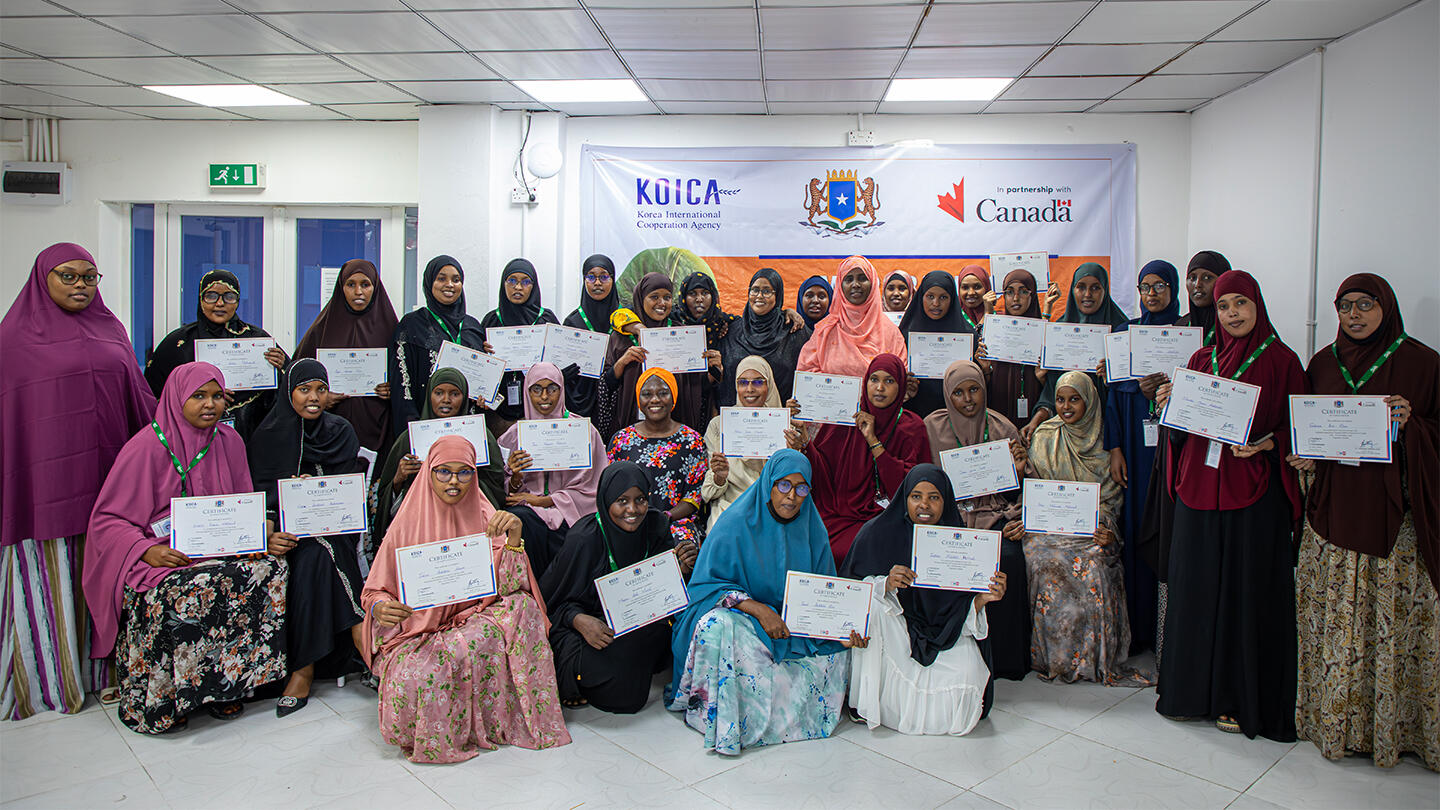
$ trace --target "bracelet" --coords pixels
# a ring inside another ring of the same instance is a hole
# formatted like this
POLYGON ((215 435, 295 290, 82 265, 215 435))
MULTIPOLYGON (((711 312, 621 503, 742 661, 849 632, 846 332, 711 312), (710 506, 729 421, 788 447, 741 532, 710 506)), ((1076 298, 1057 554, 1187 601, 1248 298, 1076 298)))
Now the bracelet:
POLYGON ((868 447, 872 452, 875 448, 883 446, 879 441, 875 443, 871 444, 868 447))

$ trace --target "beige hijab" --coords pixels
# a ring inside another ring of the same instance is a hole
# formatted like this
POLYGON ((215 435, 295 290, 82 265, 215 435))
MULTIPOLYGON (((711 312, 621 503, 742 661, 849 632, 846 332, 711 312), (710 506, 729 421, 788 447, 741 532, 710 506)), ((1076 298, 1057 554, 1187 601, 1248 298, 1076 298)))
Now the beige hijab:
MULTIPOLYGON (((709 526, 713 526, 719 516, 729 504, 758 479, 767 459, 744 459, 732 461, 724 486, 715 483, 713 471, 707 470, 702 486, 702 497, 710 506, 709 526)), ((735 373, 738 397, 738 378, 746 371, 757 371, 768 382, 767 395, 763 408, 783 408, 772 368, 766 360, 758 356, 752 355, 740 360, 735 373)), ((712 454, 720 452, 721 441, 720 437, 721 419, 717 417, 710 420, 704 437, 707 453, 712 454)))
MULTIPOLYGON (((978 382, 988 405, 988 386, 982 370, 973 361, 961 359, 954 362, 945 370, 942 393, 946 407, 930 413, 924 420, 934 462, 938 467, 942 451, 988 442, 1021 438, 1019 432, 1007 418, 987 407, 982 414, 967 418, 953 404, 950 394, 964 381, 978 382)), ((1002 520, 1019 517, 1020 504, 1012 504, 1001 495, 986 495, 961 502, 962 516, 969 528, 988 529, 1002 520)))
POLYGON ((1123 504, 1123 490, 1109 475, 1109 455, 1103 445, 1103 425, 1097 391, 1088 374, 1076 371, 1067 371, 1059 378, 1055 391, 1069 387, 1080 395, 1086 406, 1086 412, 1076 424, 1067 426, 1058 414, 1039 425, 1033 434, 1029 454, 1030 462, 1039 477, 1049 479, 1101 483, 1101 517, 1113 523, 1123 504))

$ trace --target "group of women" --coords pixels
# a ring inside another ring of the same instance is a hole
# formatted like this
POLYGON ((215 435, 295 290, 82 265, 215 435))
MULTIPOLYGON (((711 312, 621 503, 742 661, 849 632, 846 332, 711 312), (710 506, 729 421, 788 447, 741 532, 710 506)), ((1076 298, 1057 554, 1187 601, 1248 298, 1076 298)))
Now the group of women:
POLYGON ((425 305, 398 320, 372 263, 346 262, 327 305, 291 356, 269 352, 280 382, 273 392, 230 392, 219 368, 194 361, 195 339, 265 334, 238 319, 239 280, 220 270, 201 278, 197 319, 161 340, 142 375, 122 326, 101 301, 95 259, 75 244, 44 250, 0 328, 4 495, 0 672, 5 717, 80 709, 86 690, 108 687, 124 724, 146 734, 178 730, 195 710, 230 720, 256 695, 274 696, 279 716, 304 709, 313 679, 363 673, 379 692, 381 736, 416 762, 459 762, 503 743, 538 749, 568 743, 563 705, 630 714, 646 706, 656 674, 670 673, 662 698, 716 752, 828 736, 846 719, 914 734, 966 734, 992 709, 995 677, 1158 687, 1159 714, 1277 740, 1311 739, 1328 758, 1363 752, 1385 767, 1407 752, 1440 769, 1440 632, 1435 578, 1440 561, 1440 356, 1405 333, 1397 299, 1383 278, 1363 273, 1344 280, 1334 298, 1340 333, 1304 367, 1271 326, 1257 281, 1210 250, 1196 254, 1183 274, 1163 259, 1145 264, 1136 281, 1143 312, 1129 320, 1111 298, 1108 272, 1092 262, 1074 270, 1060 320, 1073 323, 1201 326, 1206 339, 1187 367, 1261 387, 1250 443, 1214 451, 1209 442, 1155 424, 1172 391, 1165 374, 1108 385, 1103 374, 985 360, 984 321, 992 313, 1045 318, 1061 293, 1016 270, 994 287, 985 267, 883 277, 865 257, 845 258, 832 278, 807 278, 791 300, 774 269, 753 274, 741 314, 724 313, 713 276, 646 274, 621 302, 613 261, 597 254, 582 262, 581 304, 563 323, 610 336, 599 379, 544 363, 507 375, 494 401, 479 401, 456 369, 434 367, 443 341, 489 352, 488 328, 559 322, 542 304, 536 268, 519 258, 501 270, 499 306, 479 320, 467 313, 461 263, 439 255, 423 273, 425 305), (1027 532, 1018 490, 958 500, 940 453, 1003 440, 1019 477, 1099 484, 1099 530, 1087 537, 1027 532), (1289 394, 1386 395, 1394 424, 1394 463, 1350 465, 1297 458, 1289 444, 1289 394), (192 560, 166 542, 171 498, 256 492, 267 501, 266 553, 192 560), (496 595, 420 610, 403 601, 396 551, 425 542, 482 536, 489 543, 496 595), (276 492, 281 479, 365 471, 363 447, 373 451, 367 533, 301 538, 278 528, 276 492), (981 594, 920 587, 909 564, 911 536, 919 525, 991 530, 1001 537, 999 569, 981 594), (787 571, 863 580, 873 586, 867 632, 832 641, 792 635, 781 614, 787 571), (674 554, 690 599, 682 613, 616 636, 594 581, 660 554, 674 554), (590 468, 538 473, 514 423, 521 419, 589 419, 590 468), (784 448, 766 459, 727 457, 720 449, 719 407, 789 408, 784 448), (637 331, 671 324, 705 326, 707 369, 680 375, 647 366, 637 331), (388 380, 365 398, 333 394, 317 349, 383 347, 390 357, 388 380), (793 388, 796 371, 861 378, 854 424, 815 424, 793 388), (955 358, 938 381, 909 373, 906 341, 912 331, 975 334, 976 354, 955 358), (454 434, 415 454, 406 427, 414 420, 485 413, 484 448, 454 434), (1158 671, 1133 655, 1153 647, 1158 671))

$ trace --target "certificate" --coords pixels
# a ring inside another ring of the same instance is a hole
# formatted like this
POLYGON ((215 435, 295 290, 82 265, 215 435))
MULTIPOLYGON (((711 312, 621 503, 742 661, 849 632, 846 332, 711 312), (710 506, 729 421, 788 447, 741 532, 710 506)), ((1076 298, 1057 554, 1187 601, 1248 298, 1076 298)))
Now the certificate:
POLYGON ((1107 383, 1111 383, 1134 379, 1131 373, 1131 332, 1116 332, 1105 335, 1104 344, 1106 371, 1105 375, 1107 383))
POLYGON ((532 463, 527 472, 555 471, 589 469, 593 466, 590 420, 577 418, 561 418, 557 419, 521 420, 516 423, 518 431, 518 448, 529 454, 532 463))
POLYGON ((981 496, 1017 489, 1019 485, 1014 458, 1011 453, 1008 438, 996 441, 951 449, 940 452, 940 465, 951 480, 957 502, 981 496))
POLYGON ((496 357, 505 361, 507 371, 525 371, 542 360, 548 323, 539 325, 508 327, 492 327, 486 330, 486 341, 490 343, 496 357))
POLYGON ((1289 401, 1293 452, 1302 458, 1388 463, 1392 461, 1390 409, 1383 396, 1317 396, 1291 395, 1289 401))
POLYGON ((799 413, 793 418, 797 421, 819 422, 853 426, 858 412, 862 382, 861 378, 796 371, 792 395, 800 407, 799 413))
POLYGON ((1100 360, 1104 358, 1105 337, 1111 333, 1111 325, 1103 324, 1046 323, 1045 342, 1041 365, 1044 369, 1064 371, 1073 370, 1093 372, 1098 370, 1100 360))
POLYGON ((642 328, 639 334, 639 345, 646 350, 645 368, 659 367, 676 374, 706 371, 707 363, 703 356, 706 349, 705 327, 701 326, 642 328))
POLYGON ((894 325, 898 328, 902 320, 905 313, 902 311, 898 312, 884 311, 882 314, 894 325))
POLYGON ((607 623, 617 637, 680 612, 688 605, 688 596, 676 555, 673 551, 665 551, 626 568, 596 579, 595 584, 607 623))
POLYGON ((563 326, 558 324, 547 324, 542 361, 554 364, 562 370, 572 364, 578 366, 580 376, 598 379, 601 375, 609 334, 563 326))
POLYGON ((727 457, 767 459, 777 451, 787 446, 784 431, 790 426, 790 410, 782 408, 761 408, 728 407, 720 409, 720 426, 721 454, 727 457))
POLYGON ((376 396, 375 387, 387 381, 387 349, 375 349, 355 348, 351 349, 316 349, 317 359, 326 369, 329 381, 329 388, 332 392, 352 396, 376 396))
POLYGON ((1004 277, 1016 269, 1029 271, 1035 279, 1038 292, 1043 295, 1049 288, 1049 251, 996 254, 990 255, 990 275, 996 295, 1003 293, 1004 277))
POLYGON ((366 488, 363 474, 341 475, 283 479, 277 482, 281 530, 299 537, 308 537, 363 532, 367 526, 365 502, 366 488))
POLYGON ((941 526, 914 525, 911 569, 917 574, 913 586, 972 592, 988 592, 990 581, 999 571, 1001 532, 941 526))
POLYGON ((1261 387, 1180 367, 1174 370, 1171 395, 1161 415, 1161 425, 1236 446, 1247 443, 1261 387))
POLYGON ((265 497, 263 493, 248 493, 171 499, 171 515, 167 520, 171 547, 191 558, 217 557, 264 552, 267 546, 265 497))
POLYGON ((910 372, 918 377, 932 379, 943 379, 946 370, 950 364, 958 360, 972 360, 974 355, 974 335, 969 333, 945 333, 911 332, 907 341, 908 364, 910 372))
POLYGON ((427 458, 430 448, 437 439, 449 435, 459 435, 470 441, 475 450, 477 468, 488 465, 489 434, 486 427, 485 414, 412 421, 408 427, 412 453, 423 461, 427 458))
POLYGON ((852 630, 868 637, 868 621, 873 587, 865 581, 822 576, 791 570, 787 572, 781 616, 792 636, 836 640, 848 640, 852 630))
POLYGON ((1136 379, 1156 373, 1170 374, 1177 367, 1186 367, 1191 356, 1202 347, 1204 329, 1199 327, 1154 326, 1132 325, 1129 330, 1130 337, 1130 371, 1136 379))
POLYGON ((276 346, 275 340, 269 337, 248 339, 199 339, 194 341, 195 361, 209 363, 219 368, 225 378, 226 388, 233 391, 271 389, 278 387, 277 369, 264 357, 266 351, 276 346))
POLYGON ((982 336, 986 352, 984 359, 1028 365, 1039 365, 1044 348, 1046 323, 1043 319, 1025 318, 989 314, 982 323, 982 336))
POLYGON ((433 369, 446 368, 454 368, 462 373, 468 382, 470 398, 489 402, 495 401, 500 383, 506 369, 503 360, 476 349, 470 349, 449 341, 443 341, 433 369))
POLYGON ((402 547, 395 550, 400 587, 400 601, 415 611, 474 600, 495 595, 497 588, 491 543, 487 535, 482 533, 458 538, 402 547))
POLYGON ((1025 479, 1023 495, 1023 524, 1026 532, 1035 533, 1086 536, 1093 536, 1098 526, 1100 484, 1036 479, 1025 479))

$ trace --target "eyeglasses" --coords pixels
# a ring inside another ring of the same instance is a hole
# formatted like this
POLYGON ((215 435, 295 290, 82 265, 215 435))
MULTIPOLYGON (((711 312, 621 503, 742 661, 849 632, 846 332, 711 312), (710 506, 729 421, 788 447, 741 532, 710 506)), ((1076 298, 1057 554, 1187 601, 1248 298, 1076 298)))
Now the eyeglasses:
POLYGON ((1031 294, 1030 289, 1021 287, 1023 288, 1008 288, 1003 291, 1004 296, 1010 298, 1019 298, 1023 296, 1027 296, 1031 294))
POLYGON ((1352 308, 1357 309, 1362 313, 1371 311, 1378 303, 1375 299, 1368 297, 1363 297, 1357 300, 1343 299, 1336 302, 1336 311, 1342 314, 1347 314, 1351 312, 1352 308))
POLYGON ((228 304, 235 304, 240 300, 240 296, 234 292, 229 292, 221 293, 217 291, 207 291, 202 294, 201 298, 204 302, 213 304, 222 300, 228 304))
POLYGON ((53 270, 51 271, 67 286, 73 285, 78 281, 82 281, 85 286, 89 287, 93 287, 97 286, 103 274, 95 273, 78 274, 73 272, 53 270))
POLYGON ((1164 292, 1170 288, 1170 284, 1163 282, 1156 282, 1151 284, 1147 284, 1143 283, 1138 285, 1137 289, 1143 295, 1147 295, 1153 293, 1159 294, 1164 292))
POLYGON ((558 385, 551 383, 552 384, 541 385, 537 384, 533 385, 528 388, 529 393, 536 396, 543 395, 548 395, 553 396, 559 393, 561 389, 558 385))
POLYGON ((775 483, 775 488, 783 495, 788 495, 793 491, 796 496, 800 498, 807 498, 811 491, 811 486, 804 483, 798 484, 794 484, 790 481, 785 479, 781 479, 775 483))
POLYGON ((612 280, 612 276, 610 274, 586 274, 584 277, 585 282, 590 283, 602 283, 612 280))
POLYGON ((752 387, 757 389, 767 385, 767 381, 761 376, 756 378, 737 378, 736 383, 737 389, 740 388, 752 387))
POLYGON ((442 467, 437 467, 431 471, 436 480, 442 482, 449 482, 453 477, 457 482, 464 483, 470 481, 475 473, 475 469, 468 467, 463 468, 457 471, 442 467))
POLYGON ((522 277, 520 278, 507 278, 504 283, 507 286, 523 288, 529 288, 533 286, 533 282, 528 277, 522 277))
POLYGON ((750 288, 749 293, 750 297, 761 298, 774 298, 776 294, 775 289, 757 288, 750 288))

